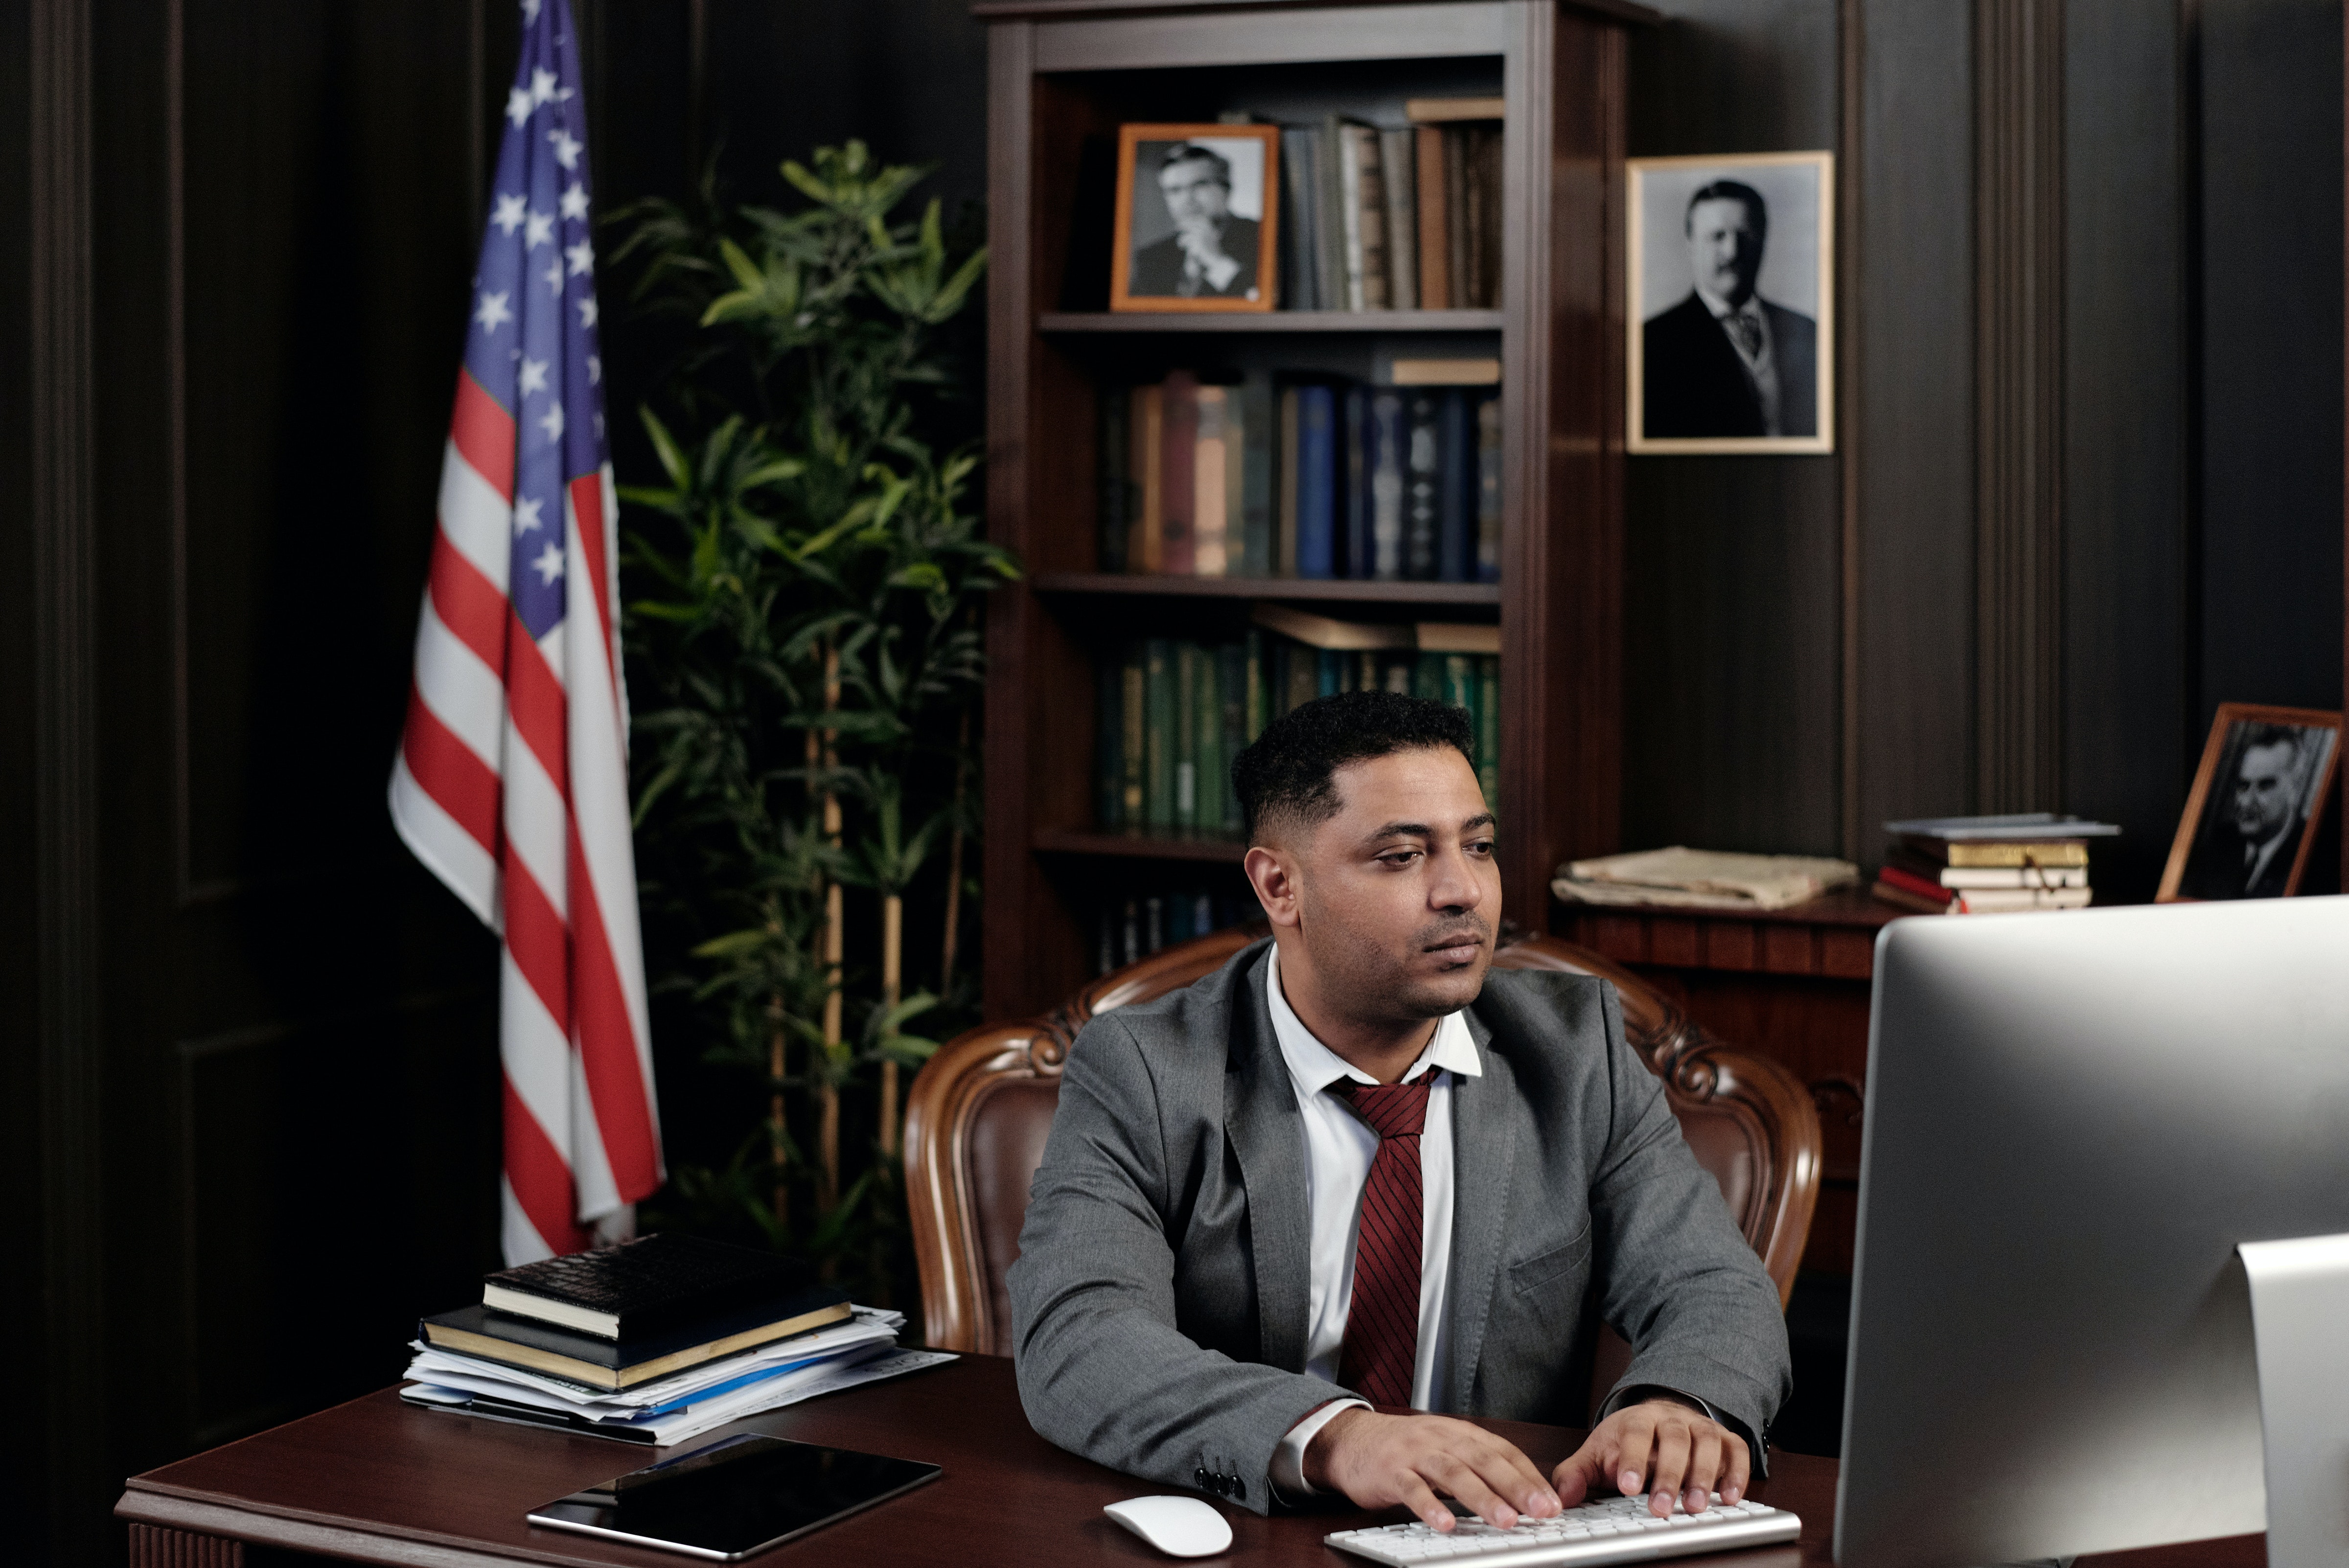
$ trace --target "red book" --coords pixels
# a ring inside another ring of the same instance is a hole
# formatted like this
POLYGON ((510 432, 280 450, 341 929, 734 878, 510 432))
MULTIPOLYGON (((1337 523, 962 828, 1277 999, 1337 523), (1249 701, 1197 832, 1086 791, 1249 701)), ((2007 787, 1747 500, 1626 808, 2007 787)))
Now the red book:
POLYGON ((1178 370, 1169 373, 1163 384, 1163 424, 1161 473, 1163 485, 1161 570, 1169 575, 1194 575, 1196 497, 1195 450, 1199 425, 1199 383, 1193 372, 1178 370))
POLYGON ((1930 898, 1945 907, 1954 899, 1954 895, 1936 880, 1932 880, 1896 865, 1887 864, 1879 871, 1879 882, 1922 898, 1930 898))

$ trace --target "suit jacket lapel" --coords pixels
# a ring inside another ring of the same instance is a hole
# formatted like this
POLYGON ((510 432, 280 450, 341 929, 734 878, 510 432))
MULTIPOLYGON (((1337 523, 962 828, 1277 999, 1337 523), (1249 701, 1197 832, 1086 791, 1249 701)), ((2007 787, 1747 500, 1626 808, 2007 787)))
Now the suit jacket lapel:
POLYGON ((1234 1003, 1230 1089, 1226 1106, 1225 1132, 1241 1170, 1257 1299, 1261 1359, 1265 1364, 1296 1373, 1303 1371, 1309 1306, 1309 1231, 1303 1126, 1291 1082, 1278 1046, 1266 998, 1267 965, 1259 955, 1234 1003))
POLYGON ((1454 1227, 1448 1282, 1452 1399, 1456 1411, 1468 1414, 1508 1214, 1516 1118, 1513 1114, 1517 1092, 1506 1059, 1490 1049, 1491 1032, 1472 1011, 1467 1022, 1483 1066, 1482 1077, 1455 1076, 1452 1095, 1454 1168, 1454 1227))

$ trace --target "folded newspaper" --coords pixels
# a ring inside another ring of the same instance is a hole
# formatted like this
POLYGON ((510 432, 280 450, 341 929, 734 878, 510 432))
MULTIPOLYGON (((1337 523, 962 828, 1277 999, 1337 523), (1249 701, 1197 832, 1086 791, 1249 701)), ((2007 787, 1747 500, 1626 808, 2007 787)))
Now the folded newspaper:
POLYGON ((694 1366, 675 1375, 615 1393, 416 1342, 401 1396, 408 1403, 502 1419, 552 1426, 641 1443, 670 1445, 730 1421, 823 1394, 954 1360, 950 1353, 898 1349, 895 1339, 905 1320, 900 1313, 856 1306, 848 1322, 694 1366))
POLYGON ((1674 846, 1572 862, 1560 867, 1551 889, 1561 900, 1604 906, 1640 906, 1731 910, 1771 910, 1802 903, 1835 888, 1857 883, 1859 870, 1850 862, 1832 858, 1705 851, 1674 846))

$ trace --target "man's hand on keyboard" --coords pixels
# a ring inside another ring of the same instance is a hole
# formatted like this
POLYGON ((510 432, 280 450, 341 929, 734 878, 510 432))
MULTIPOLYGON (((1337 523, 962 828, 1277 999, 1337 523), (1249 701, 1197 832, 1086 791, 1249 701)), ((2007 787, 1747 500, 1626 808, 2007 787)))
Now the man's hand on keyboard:
POLYGON ((1561 1502, 1529 1459, 1509 1442, 1464 1421, 1429 1415, 1390 1416, 1354 1407, 1335 1417, 1315 1435, 1304 1456, 1305 1479, 1319 1490, 1340 1491, 1361 1507, 1376 1509, 1402 1504, 1436 1532, 1450 1532, 1455 1517, 1436 1494, 1440 1491, 1473 1508, 1483 1520, 1504 1530, 1515 1527, 1520 1515, 1546 1519, 1560 1512, 1561 1502))
POLYGON ((1583 1501, 1592 1491, 1610 1483, 1626 1496, 1649 1493, 1651 1511, 1659 1517, 1671 1515, 1676 1493, 1688 1512, 1702 1512, 1708 1505, 1710 1492, 1718 1491, 1725 1504, 1739 1501, 1749 1481, 1750 1455, 1744 1439, 1698 1411, 1671 1400, 1652 1399, 1621 1408, 1593 1429, 1582 1449, 1558 1466, 1552 1478, 1558 1496, 1568 1508, 1583 1501))

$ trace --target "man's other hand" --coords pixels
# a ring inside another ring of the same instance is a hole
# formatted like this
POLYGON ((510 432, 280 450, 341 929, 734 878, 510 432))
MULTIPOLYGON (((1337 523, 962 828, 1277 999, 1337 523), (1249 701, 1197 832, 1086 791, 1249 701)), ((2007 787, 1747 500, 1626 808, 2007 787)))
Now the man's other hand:
POLYGON ((1710 1494, 1717 1490, 1726 1504, 1741 1499, 1749 1481, 1750 1455, 1744 1440, 1697 1410, 1669 1399, 1651 1399, 1619 1409, 1592 1430, 1582 1449, 1558 1466, 1553 1477, 1557 1495, 1568 1508, 1584 1501, 1593 1490, 1609 1484, 1625 1496, 1648 1493, 1651 1511, 1661 1518, 1671 1514, 1676 1495, 1688 1511, 1699 1512, 1710 1506, 1710 1494))
POLYGON ((1437 1493, 1458 1499, 1493 1526, 1512 1529, 1521 1515, 1545 1519, 1559 1513, 1562 1504, 1530 1460, 1512 1444, 1466 1421, 1430 1415, 1388 1416, 1356 1406, 1330 1419, 1316 1435, 1304 1454, 1304 1478, 1317 1489, 1341 1492, 1360 1507, 1377 1509, 1403 1504, 1435 1531, 1454 1530, 1456 1518, 1437 1493))

